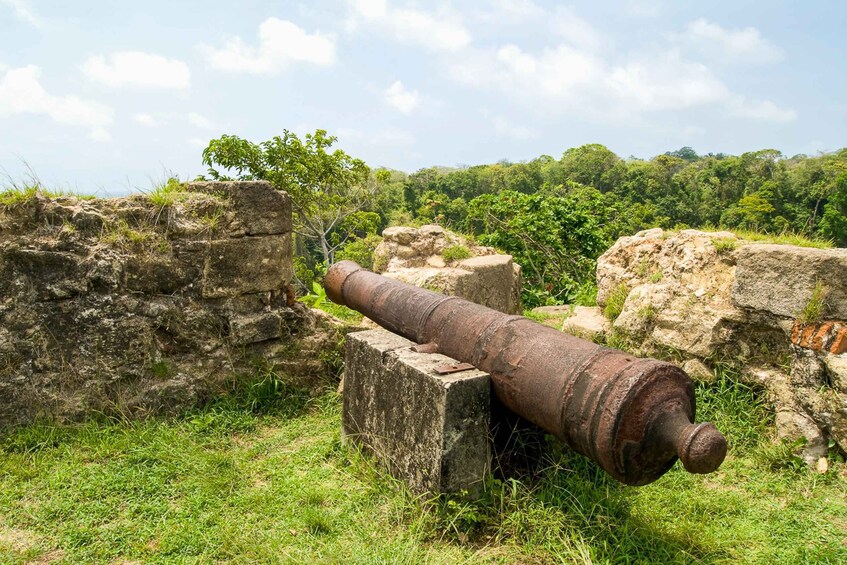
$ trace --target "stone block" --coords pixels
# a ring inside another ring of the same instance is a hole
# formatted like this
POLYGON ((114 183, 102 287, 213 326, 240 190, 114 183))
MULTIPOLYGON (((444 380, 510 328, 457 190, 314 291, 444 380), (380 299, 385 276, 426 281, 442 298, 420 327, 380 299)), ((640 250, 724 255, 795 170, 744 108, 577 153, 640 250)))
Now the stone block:
POLYGON ((290 233, 292 229, 292 211, 290 197, 284 192, 277 190, 267 181, 251 181, 217 182, 194 182, 186 184, 189 191, 209 193, 223 196, 231 202, 236 218, 231 228, 246 235, 273 235, 290 233))
POLYGON ((816 284, 820 281, 828 290, 826 303, 828 308, 824 315, 836 319, 847 319, 847 249, 820 249, 771 244, 745 245, 738 250, 735 280, 732 290, 732 300, 735 305, 744 308, 767 311, 780 316, 796 318, 810 300, 816 284))
POLYGON ((193 270, 188 266, 171 256, 165 255, 134 255, 127 258, 124 270, 124 284, 127 290, 153 294, 171 294, 180 290, 192 283, 194 279, 198 274, 196 269, 193 270))
POLYGON ((342 425, 345 438, 365 448, 385 463, 396 477, 406 482, 412 491, 443 493, 467 491, 471 493, 479 492, 490 465, 489 425, 490 415, 490 382, 488 374, 475 369, 446 375, 438 375, 433 369, 457 362, 440 354, 415 353, 411 349, 413 342, 381 329, 354 333, 347 336, 346 349, 342 425))
MULTIPOLYGON (((595 307, 575 306, 573 309, 573 315, 565 319, 562 326, 562 330, 578 337, 591 340, 608 334, 610 330, 610 322, 603 314, 601 308, 595 307)), ((554 307, 543 307, 535 310, 543 310, 543 308, 556 308, 554 307)))
POLYGON ((231 340, 234 345, 244 345, 281 337, 282 317, 277 312, 266 312, 253 315, 237 316, 230 319, 230 334, 231 340))
POLYGON ((3 263, 6 265, 4 279, 16 273, 24 279, 18 278, 17 285, 11 284, 13 288, 20 285, 21 280, 28 280, 30 289, 34 294, 36 300, 51 300, 62 299, 84 294, 88 289, 88 283, 82 263, 82 258, 69 253, 37 249, 12 249, 7 251, 3 263))
POLYGON ((292 275, 292 251, 290 234, 241 238, 214 241, 210 243, 203 270, 202 295, 206 298, 215 298, 235 296, 242 294, 278 290, 288 285, 292 275))
POLYGON ((505 313, 514 314, 521 314, 520 295, 520 269, 516 267, 510 255, 485 255, 470 258, 462 261, 459 266, 461 270, 469 272, 457 278, 455 295, 486 306, 505 313))

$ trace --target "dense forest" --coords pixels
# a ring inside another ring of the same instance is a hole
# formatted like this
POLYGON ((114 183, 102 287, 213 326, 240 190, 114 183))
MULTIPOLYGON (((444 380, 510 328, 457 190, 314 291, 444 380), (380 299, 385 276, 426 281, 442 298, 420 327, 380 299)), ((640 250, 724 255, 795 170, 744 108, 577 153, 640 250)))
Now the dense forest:
POLYGON ((558 158, 546 155, 521 163, 506 162, 459 168, 430 167, 410 174, 384 169, 370 170, 364 162, 332 147, 336 139, 320 130, 301 139, 289 132, 258 145, 231 135, 212 140, 202 155, 210 178, 266 179, 292 194, 297 228, 298 277, 305 287, 331 263, 349 257, 366 265, 384 227, 436 223, 512 254, 524 270, 524 305, 569 302, 589 302, 593 293, 594 260, 619 237, 648 228, 723 228, 769 234, 792 234, 847 247, 847 149, 815 156, 797 155, 789 158, 773 148, 736 155, 721 154, 699 155, 689 146, 648 159, 622 158, 599 143, 568 149, 558 158))

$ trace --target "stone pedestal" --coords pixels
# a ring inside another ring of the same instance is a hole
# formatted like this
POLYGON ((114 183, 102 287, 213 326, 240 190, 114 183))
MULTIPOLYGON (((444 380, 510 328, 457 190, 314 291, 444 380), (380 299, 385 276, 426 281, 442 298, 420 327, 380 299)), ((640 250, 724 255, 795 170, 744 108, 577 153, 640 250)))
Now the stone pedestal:
POLYGON ((489 374, 475 369, 441 375, 435 369, 455 364, 455 360, 439 354, 416 353, 411 350, 413 342, 382 329, 354 333, 347 335, 342 424, 344 437, 371 452, 388 467, 394 476, 405 481, 413 492, 454 493, 465 491, 472 494, 480 492, 491 461, 490 433, 491 399, 489 374))

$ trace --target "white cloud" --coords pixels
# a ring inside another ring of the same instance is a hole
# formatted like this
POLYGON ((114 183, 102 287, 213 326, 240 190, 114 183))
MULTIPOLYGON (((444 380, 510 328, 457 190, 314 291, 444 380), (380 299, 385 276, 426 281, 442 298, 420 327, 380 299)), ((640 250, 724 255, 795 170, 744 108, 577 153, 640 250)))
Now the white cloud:
POLYGON ((44 115, 59 123, 75 126, 81 126, 89 129, 91 138, 97 140, 107 140, 109 136, 107 129, 113 122, 113 110, 109 107, 97 102, 81 99, 72 95, 58 96, 48 93, 40 83, 40 69, 32 64, 24 67, 16 68, 7 71, 0 81, 0 118, 21 114, 33 114, 44 115))
POLYGON ((494 4, 500 14, 520 18, 531 18, 543 15, 544 10, 531 0, 497 0, 494 4))
POLYGON ((515 45, 506 45, 494 50, 470 52, 464 61, 451 66, 450 75, 456 81, 480 88, 500 90, 533 112, 551 115, 570 114, 602 120, 636 118, 644 113, 708 107, 718 108, 733 116, 776 122, 786 122, 794 119, 795 113, 766 100, 752 102, 735 93, 705 65, 684 59, 678 50, 627 57, 624 62, 612 65, 592 51, 562 44, 536 53, 528 52, 515 45))
POLYGON ((42 26, 41 20, 29 6, 27 0, 0 0, 0 4, 6 5, 14 11, 16 17, 28 23, 34 27, 39 28, 42 26))
POLYGON ((420 97, 417 91, 406 89, 400 80, 396 81, 384 91, 385 100, 388 104, 405 114, 409 114, 418 107, 420 101, 420 97))
POLYGON ((603 35, 588 22, 578 16, 572 8, 568 7, 558 7, 552 15, 550 22, 554 30, 570 44, 580 48, 592 51, 597 50, 604 42, 603 35))
POLYGON ((475 19, 484 22, 488 25, 516 24, 542 17, 546 14, 545 10, 531 0, 497 0, 493 2, 489 2, 485 9, 477 11, 471 14, 475 19))
POLYGON ((662 12, 662 2, 658 0, 627 0, 624 7, 624 12, 631 17, 646 18, 651 18, 658 17, 662 12))
POLYGON ((797 113, 793 109, 780 107, 769 100, 747 100, 742 96, 735 96, 731 101, 730 106, 734 114, 740 117, 753 119, 766 122, 787 123, 794 121, 797 117, 797 113))
POLYGON ((338 128, 338 137, 345 142, 357 142, 362 145, 373 146, 410 146, 415 143, 415 139, 413 135, 408 132, 402 130, 391 128, 365 132, 361 130, 353 128, 338 128))
POLYGON ((455 14, 444 10, 435 13, 431 13, 411 7, 397 8, 390 6, 386 0, 351 0, 354 17, 347 26, 353 30, 360 22, 380 28, 400 42, 415 44, 434 51, 458 51, 471 43, 471 34, 455 14))
POLYGON ((526 127, 513 124, 503 118, 498 116, 491 119, 494 126, 495 131, 499 136, 509 138, 520 141, 524 141, 538 138, 538 132, 526 127))
POLYGON ((723 82, 719 79, 704 65, 681 60, 676 53, 671 52, 664 57, 656 59, 635 61, 611 70, 605 81, 606 85, 613 90, 617 97, 644 110, 668 110, 689 108, 725 101, 729 96, 730 92, 723 82))
POLYGON ((194 112, 190 112, 187 117, 188 121, 191 125, 200 129, 209 130, 214 130, 219 128, 218 124, 206 117, 194 112))
POLYGON ((311 34, 290 21, 270 17, 260 24, 258 32, 258 46, 248 45, 239 37, 230 38, 220 50, 203 44, 200 48, 210 66, 219 70, 257 74, 273 74, 283 70, 292 64, 300 62, 323 66, 333 65, 336 57, 335 38, 317 32, 311 34))
POLYGON ((148 89, 173 90, 180 90, 187 89, 190 85, 190 72, 188 66, 183 62, 176 59, 169 59, 159 55, 137 51, 114 52, 105 57, 101 55, 95 55, 88 58, 82 68, 87 77, 96 82, 115 88, 127 86, 148 89))
POLYGON ((734 30, 726 29, 705 19, 701 18, 688 24, 685 34, 681 36, 675 36, 677 40, 690 45, 706 55, 711 55, 717 52, 728 62, 741 62, 766 63, 778 61, 783 57, 783 50, 761 36, 759 30, 753 27, 734 30))
POLYGON ((546 49, 537 55, 523 51, 519 46, 509 44, 491 52, 473 53, 466 62, 454 65, 451 70, 451 76, 460 82, 477 86, 494 87, 506 91, 520 99, 534 103, 541 99, 547 102, 571 100, 586 86, 597 83, 602 79, 603 62, 594 56, 564 44, 552 49, 546 49))
POLYGON ((157 127, 161 125, 160 121, 150 114, 146 113, 137 113, 132 116, 133 121, 141 125, 148 127, 157 127))

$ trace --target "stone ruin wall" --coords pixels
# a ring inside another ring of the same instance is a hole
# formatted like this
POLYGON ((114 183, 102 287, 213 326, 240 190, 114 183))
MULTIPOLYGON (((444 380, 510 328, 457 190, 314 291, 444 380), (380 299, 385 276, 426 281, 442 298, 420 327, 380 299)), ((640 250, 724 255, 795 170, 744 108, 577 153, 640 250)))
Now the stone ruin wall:
POLYGON ((495 248, 477 245, 465 237, 447 230, 437 225, 425 225, 418 228, 410 227, 389 227, 382 232, 383 240, 374 252, 374 271, 388 277, 449 295, 457 296, 508 314, 521 314, 521 267, 513 262, 512 255, 498 254, 495 248), (450 249, 462 249, 466 256, 450 256, 450 249))
MULTIPOLYGON (((741 379, 764 388, 776 411, 775 421, 778 437, 804 444, 800 450, 806 461, 824 468, 830 439, 847 452, 847 249, 820 249, 746 242, 730 232, 704 232, 693 230, 667 232, 657 228, 619 239, 597 262, 598 302, 603 307, 622 289, 626 296, 622 311, 610 328, 636 342, 647 355, 658 350, 683 358, 683 366, 695 379, 714 379, 713 369, 722 362, 741 363, 741 379), (803 320, 803 312, 814 301, 815 286, 821 286, 822 309, 818 319, 803 320)), ((565 323, 574 330, 597 331, 598 312, 585 311, 565 323)))
POLYGON ((167 205, 145 195, 111 199, 46 198, 39 195, 0 211, 0 428, 42 419, 67 421, 98 413, 138 416, 155 413, 173 413, 199 403, 264 367, 289 376, 296 385, 310 387, 326 379, 331 371, 323 360, 337 340, 333 323, 295 301, 289 283, 292 276, 291 208, 288 196, 263 182, 191 183, 167 205))

